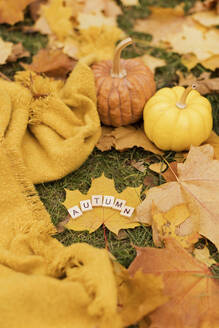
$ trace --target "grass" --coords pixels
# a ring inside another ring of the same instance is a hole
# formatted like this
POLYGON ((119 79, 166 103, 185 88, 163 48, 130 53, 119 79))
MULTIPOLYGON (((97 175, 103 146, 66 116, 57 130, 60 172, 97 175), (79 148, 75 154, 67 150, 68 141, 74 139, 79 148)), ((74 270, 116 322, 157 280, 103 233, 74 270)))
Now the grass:
MULTIPOLYGON (((67 211, 62 204, 65 198, 65 189, 78 190, 83 193, 86 193, 91 185, 91 181, 104 173, 106 177, 114 179, 115 187, 119 193, 128 186, 134 187, 142 185, 142 190, 146 189, 142 182, 146 175, 152 176, 155 184, 158 185, 165 182, 159 174, 154 173, 148 169, 149 164, 158 160, 158 157, 139 148, 135 147, 123 152, 119 152, 115 150, 108 151, 103 153, 95 148, 87 160, 77 171, 73 172, 60 180, 37 185, 36 188, 41 199, 51 216, 52 222, 56 225, 66 217, 67 211), (138 161, 147 158, 145 165, 147 169, 144 173, 140 172, 130 165, 132 160, 138 161)), ((146 17, 150 14, 149 5, 159 5, 165 7, 173 7, 184 1, 184 9, 187 10, 195 2, 191 0, 186 1, 174 0, 140 0, 140 5, 127 8, 122 5, 121 1, 117 0, 124 13, 118 17, 118 24, 122 28, 135 40, 135 47, 128 47, 123 53, 123 58, 130 58, 140 56, 146 53, 165 60, 167 66, 161 67, 156 69, 155 74, 156 83, 158 89, 166 86, 170 87, 176 85, 178 81, 177 70, 188 73, 187 69, 181 62, 181 56, 173 52, 168 52, 160 48, 152 47, 150 43, 152 36, 146 33, 136 33, 133 28, 136 19, 146 17)), ((150 227, 141 226, 134 229, 130 229, 123 231, 117 236, 110 231, 106 231, 109 249, 119 262, 127 268, 136 256, 134 245, 143 247, 148 246, 153 246, 152 236, 152 232, 150 227)), ((46 46, 47 41, 47 37, 38 33, 30 34, 23 33, 22 24, 17 24, 12 28, 6 25, 0 25, 0 36, 5 40, 17 43, 22 42, 24 47, 29 51, 32 57, 41 48, 46 46)), ((99 248, 105 247, 105 241, 102 226, 98 230, 91 234, 85 231, 81 232, 76 232, 69 230, 57 234, 53 237, 57 239, 64 245, 68 246, 73 243, 84 242, 99 248)), ((219 134, 219 94, 209 94, 207 97, 211 103, 213 108, 214 124, 214 130, 219 134)), ((1 72, 12 78, 15 72, 22 69, 19 61, 1 66, 1 72)), ((213 257, 219 262, 219 255, 213 244, 209 243, 209 248, 213 257)), ((194 76, 199 76, 205 68, 198 64, 193 70, 194 76)), ((164 155, 169 161, 173 160, 174 153, 168 152, 164 155)), ((32 23, 27 13, 25 17, 25 23, 28 24, 32 23)), ((214 266, 213 271, 215 275, 219 276, 218 266, 214 266)), ((200 240, 196 247, 201 247, 205 241, 200 240)), ((30 58, 21 61, 31 62, 30 58)), ((218 76, 217 70, 214 74, 218 76)))

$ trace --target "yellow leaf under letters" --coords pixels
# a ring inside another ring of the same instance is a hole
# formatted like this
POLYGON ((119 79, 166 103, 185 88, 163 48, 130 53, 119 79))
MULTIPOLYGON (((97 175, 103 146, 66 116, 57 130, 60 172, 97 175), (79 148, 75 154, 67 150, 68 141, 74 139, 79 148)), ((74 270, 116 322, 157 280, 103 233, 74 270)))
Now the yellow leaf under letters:
MULTIPOLYGON (((134 228, 140 224, 133 222, 134 212, 130 218, 120 215, 119 211, 114 209, 100 206, 102 207, 93 207, 93 209, 89 211, 83 212, 82 216, 75 219, 70 219, 65 226, 70 229, 78 231, 88 230, 91 233, 98 229, 103 223, 108 229, 118 235, 119 230, 122 229, 134 228)), ((127 187, 123 192, 119 193, 115 189, 113 180, 101 176, 101 177, 93 180, 91 188, 87 194, 83 194, 77 190, 74 191, 66 190, 66 199, 64 203, 65 207, 68 209, 74 206, 79 206, 80 201, 84 200, 91 199, 92 195, 103 195, 114 196, 116 200, 116 198, 121 199, 126 201, 126 205, 134 208, 138 206, 141 202, 140 197, 140 193, 141 187, 135 188, 127 187)))

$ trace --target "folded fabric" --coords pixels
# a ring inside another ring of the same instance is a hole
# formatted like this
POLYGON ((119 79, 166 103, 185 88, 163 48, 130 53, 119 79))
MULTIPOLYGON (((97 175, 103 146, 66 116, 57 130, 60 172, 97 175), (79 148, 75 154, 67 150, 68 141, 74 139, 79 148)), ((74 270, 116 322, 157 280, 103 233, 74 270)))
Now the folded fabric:
POLYGON ((73 328, 96 328, 122 327, 121 320, 117 312, 117 291, 113 269, 106 250, 97 249, 86 244, 75 244, 69 247, 65 247, 50 235, 55 232, 49 216, 39 198, 32 182, 46 181, 59 178, 80 166, 92 150, 100 134, 98 118, 95 105, 95 92, 93 78, 89 68, 83 64, 79 63, 65 84, 61 82, 53 81, 27 72, 19 73, 16 78, 16 82, 0 81, 0 241, 0 328, 73 328))
POLYGON ((4 137, 9 143, 15 147, 22 157, 31 179, 33 183, 37 183, 49 181, 60 178, 79 167, 87 158, 93 149, 100 136, 100 124, 98 114, 96 108, 96 93, 93 75, 89 67, 85 64, 79 62, 65 83, 40 76, 30 71, 20 72, 15 76, 15 82, 9 82, 4 80, 0 80, 0 90, 4 90, 1 99, 1 119, 0 126, 1 130, 0 138, 4 137))

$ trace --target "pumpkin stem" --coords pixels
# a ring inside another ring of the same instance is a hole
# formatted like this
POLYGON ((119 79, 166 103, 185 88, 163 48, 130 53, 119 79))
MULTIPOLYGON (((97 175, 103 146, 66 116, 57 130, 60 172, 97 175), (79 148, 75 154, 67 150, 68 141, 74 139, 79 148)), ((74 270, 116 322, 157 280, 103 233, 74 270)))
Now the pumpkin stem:
POLYGON ((181 109, 187 108, 186 107, 186 99, 188 95, 192 90, 196 89, 197 85, 194 83, 193 82, 192 86, 187 87, 183 93, 178 103, 176 103, 176 106, 181 109))
POLYGON ((117 46, 115 50, 113 61, 112 69, 111 74, 112 77, 117 77, 121 78, 125 76, 126 76, 126 71, 124 70, 121 71, 120 64, 120 59, 121 51, 127 46, 133 43, 131 38, 128 38, 120 42, 117 46))

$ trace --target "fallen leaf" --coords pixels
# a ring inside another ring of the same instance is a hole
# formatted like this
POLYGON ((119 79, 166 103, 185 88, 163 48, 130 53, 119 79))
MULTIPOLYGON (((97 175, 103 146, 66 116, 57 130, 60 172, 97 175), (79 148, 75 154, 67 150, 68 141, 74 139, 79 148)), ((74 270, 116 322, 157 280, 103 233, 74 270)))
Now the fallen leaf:
POLYGON ((156 186, 157 184, 155 181, 154 177, 150 175, 149 175, 145 177, 143 181, 143 182, 146 187, 151 187, 149 188, 156 186))
POLYGON ((41 4, 44 4, 48 1, 46 0, 34 0, 29 6, 29 10, 31 18, 35 21, 40 17, 40 8, 41 4))
POLYGON ((182 72, 177 71, 177 73, 179 77, 179 81, 178 85, 183 86, 187 86, 192 85, 195 81, 197 85, 197 88, 196 88, 199 93, 203 95, 213 92, 219 92, 219 78, 210 78, 210 74, 212 74, 208 72, 204 72, 198 77, 200 78, 195 78, 195 77, 192 73, 188 74, 185 78, 184 76, 182 73, 182 72))
POLYGON ((211 257, 209 253, 209 249, 205 246, 204 248, 200 249, 195 248, 193 252, 193 256, 194 255, 196 259, 205 264, 209 267, 214 264, 216 264, 216 261, 211 257))
POLYGON ((28 51, 23 47, 22 43, 16 43, 18 44, 13 44, 11 54, 8 56, 7 61, 12 62, 14 62, 18 60, 16 59, 27 57, 31 56, 30 55, 29 51, 28 51))
POLYGON ((207 11, 196 13, 193 15, 193 19, 199 23, 207 27, 211 27, 214 26, 219 25, 219 16, 216 12, 212 10, 213 11, 207 11))
POLYGON ((178 53, 183 54, 188 53, 192 53, 196 55, 199 61, 203 61, 209 59, 213 55, 219 55, 219 30, 215 29, 211 29, 207 31, 203 32, 202 30, 197 28, 196 26, 192 26, 184 24, 182 27, 182 31, 172 34, 166 35, 165 41, 167 41, 171 44, 171 48, 178 53))
POLYGON ((215 159, 219 160, 219 137, 216 133, 212 131, 212 132, 209 138, 207 139, 206 144, 211 144, 209 145, 213 146, 214 150, 214 159, 215 159))
POLYGON ((0 63, 1 65, 6 63, 6 62, 8 58, 12 52, 13 43, 4 41, 0 38, 0 63))
POLYGON ((136 272, 134 276, 130 275, 127 270, 117 263, 114 263, 114 270, 115 270, 118 289, 118 310, 123 322, 124 328, 132 324, 137 322, 141 319, 146 315, 160 306, 167 302, 167 297, 163 295, 163 285, 162 278, 152 274, 144 274, 140 271, 136 272))
POLYGON ((116 20, 112 17, 108 17, 104 16, 101 12, 94 12, 93 14, 79 13, 77 17, 77 21, 79 22, 78 29, 83 30, 83 29, 87 29, 91 27, 102 27, 103 25, 112 26, 116 26, 116 20))
POLYGON ((190 216, 189 210, 186 204, 180 204, 173 207, 167 212, 163 212, 158 209, 153 203, 152 206, 152 221, 153 241, 156 246, 162 246, 162 242, 168 237, 171 237, 177 240, 182 247, 187 248, 191 248, 194 243, 198 241, 199 235, 197 232, 199 229, 199 222, 195 221, 191 221, 187 220, 190 216))
POLYGON ((137 248, 137 256, 129 268, 129 273, 134 274, 139 270, 148 274, 154 274, 163 277, 164 285, 164 293, 169 297, 169 301, 154 311, 149 316, 151 323, 151 327, 161 328, 165 327, 172 328, 208 328, 219 328, 219 314, 218 310, 219 296, 219 286, 218 279, 213 279, 212 273, 207 266, 197 260, 184 249, 173 239, 167 239, 165 244, 166 248, 162 249, 148 248, 137 248))
POLYGON ((182 7, 178 6, 174 8, 170 8, 152 7, 151 10, 151 15, 145 19, 140 19, 136 21, 135 27, 135 31, 141 32, 145 33, 145 31, 153 36, 151 44, 156 45, 160 45, 160 41, 166 41, 166 37, 168 34, 177 33, 182 30, 182 26, 185 20, 184 11, 182 7))
POLYGON ((153 163, 149 165, 149 169, 159 174, 163 173, 167 168, 167 164, 163 162, 159 162, 157 163, 153 163))
POLYGON ((152 34, 153 37, 152 42, 153 45, 159 46, 163 45, 180 54, 186 54, 190 53, 196 56, 199 62, 205 61, 214 55, 219 55, 219 30, 215 28, 208 28, 198 23, 193 19, 193 15, 188 16, 184 16, 183 7, 178 7, 176 8, 152 8, 152 14, 146 19, 142 20, 138 20, 135 26, 135 30, 141 32, 146 32, 152 34))
POLYGON ((139 128, 135 128, 135 127, 130 125, 125 127, 113 128, 107 127, 102 130, 102 135, 97 144, 96 147, 102 151, 109 150, 113 147, 118 150, 122 151, 131 148, 135 146, 144 148, 146 150, 160 155, 164 153, 158 149, 153 143, 149 141, 144 132, 143 127, 139 128))
POLYGON ((177 169, 177 161, 174 161, 168 164, 168 169, 164 172, 162 174, 166 181, 167 182, 173 181, 177 181, 178 174, 177 169))
POLYGON ((77 61, 70 58, 67 55, 63 54, 61 50, 56 50, 52 51, 48 49, 42 49, 33 57, 33 61, 32 64, 28 65, 29 64, 22 64, 22 66, 26 68, 25 69, 33 71, 37 73, 45 73, 47 76, 57 78, 65 78, 68 73, 73 70, 74 66, 75 66, 77 61))
MULTIPOLYGON (((109 207, 100 207, 95 207, 89 211, 83 212, 83 215, 75 219, 70 219, 68 223, 65 225, 68 229, 72 229, 78 231, 88 230, 91 233, 98 229, 103 223, 108 229, 118 235, 119 229, 123 229, 134 228, 140 224, 133 222, 134 213, 131 217, 127 217, 120 215, 120 211, 109 207)), ((108 195, 113 196, 117 199, 121 199, 126 201, 126 205, 131 207, 135 207, 140 204, 140 193, 141 187, 135 188, 127 187, 123 192, 119 193, 115 190, 114 184, 113 180, 105 178, 104 176, 93 180, 92 185, 88 193, 85 195, 76 190, 72 191, 66 190, 66 199, 64 203, 65 207, 68 209, 74 206, 79 205, 80 201, 90 199, 92 195, 108 195)))
POLYGON ((25 26, 24 32, 37 32, 37 31, 41 33, 41 34, 50 35, 52 34, 52 31, 45 17, 44 16, 40 16, 35 23, 34 26, 26 27, 25 26))
POLYGON ((26 7, 32 2, 35 0, 21 0, 17 1, 11 0, 1 0, 0 3, 0 14, 1 12, 0 19, 0 24, 5 23, 13 25, 18 22, 23 20, 24 17, 23 12, 26 7))
POLYGON ((154 57, 150 55, 147 54, 145 55, 139 58, 141 58, 145 64, 146 65, 150 68, 153 73, 154 73, 156 68, 159 67, 165 66, 166 64, 165 60, 154 57))
POLYGON ((135 168, 139 171, 143 173, 147 170, 147 167, 144 165, 145 161, 144 160, 136 161, 132 160, 131 162, 131 166, 135 168))
POLYGON ((139 1, 137 0, 121 0, 122 4, 125 6, 135 6, 139 5, 139 1))
POLYGON ((46 20, 52 32, 56 35, 59 40, 64 40, 64 38, 73 33, 73 27, 71 23, 70 19, 72 15, 72 11, 70 7, 68 7, 64 6, 64 4, 63 0, 51 0, 51 2, 47 5, 42 5, 41 8, 42 13, 46 20))
POLYGON ((178 174, 177 181, 168 182, 158 187, 151 188, 146 194, 146 198, 136 210, 137 216, 136 221, 152 225, 152 218, 151 213, 152 203, 154 202, 158 209, 164 212, 168 211, 173 207, 187 202, 190 213, 189 221, 196 222, 198 216, 199 221, 199 230, 197 232, 209 239, 219 248, 219 231, 218 227, 219 221, 219 209, 218 205, 219 201, 219 160, 213 160, 214 152, 213 147, 207 144, 200 147, 191 147, 187 157, 184 163, 178 163, 177 168, 178 174))

